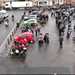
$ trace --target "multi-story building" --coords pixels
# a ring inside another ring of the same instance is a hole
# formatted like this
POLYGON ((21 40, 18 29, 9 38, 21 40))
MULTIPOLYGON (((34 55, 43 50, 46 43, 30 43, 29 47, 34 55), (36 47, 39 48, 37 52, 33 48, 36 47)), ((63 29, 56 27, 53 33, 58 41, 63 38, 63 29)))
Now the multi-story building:
POLYGON ((7 1, 11 1, 9 0, 0 0, 0 7, 3 7, 5 2, 7 1))
POLYGON ((64 0, 52 0, 53 4, 56 5, 63 5, 64 4, 64 0))
POLYGON ((4 2, 4 0, 0 0, 0 7, 2 7, 4 2))
MULTIPOLYGON (((33 6, 40 6, 41 5, 41 6, 53 6, 53 5, 61 5, 64 4, 64 3, 69 2, 70 3, 70 0, 31 0, 33 2, 33 6)), ((6 2, 6 1, 10 1, 10 0, 0 0, 0 7, 4 6, 4 2, 6 2)), ((18 1, 18 0, 12 0, 12 1, 18 1)), ((71 0, 72 2, 75 1, 75 0, 71 0)), ((27 0, 26 0, 27 1, 27 0)), ((29 1, 29 0, 28 0, 29 1)))
POLYGON ((71 5, 75 5, 75 0, 64 0, 64 4, 66 4, 67 6, 67 4, 71 5))
POLYGON ((38 0, 32 0, 33 4, 33 6, 38 6, 38 0))
POLYGON ((51 6, 56 5, 60 5, 64 4, 64 0, 32 0, 34 4, 40 6, 38 5, 45 6, 43 5, 47 6, 45 5, 51 6))

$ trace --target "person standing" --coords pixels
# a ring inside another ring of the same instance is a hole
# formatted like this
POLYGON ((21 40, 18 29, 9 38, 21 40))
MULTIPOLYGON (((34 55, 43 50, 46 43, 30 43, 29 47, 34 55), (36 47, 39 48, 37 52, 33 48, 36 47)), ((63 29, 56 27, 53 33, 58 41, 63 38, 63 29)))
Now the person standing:
POLYGON ((71 23, 69 26, 68 24, 67 36, 66 35, 67 39, 69 39, 72 31, 71 27, 71 23))
POLYGON ((14 21, 14 15, 10 16, 12 17, 12 21, 14 21))
POLYGON ((59 42, 60 48, 63 48, 63 32, 60 37, 59 35, 59 42))

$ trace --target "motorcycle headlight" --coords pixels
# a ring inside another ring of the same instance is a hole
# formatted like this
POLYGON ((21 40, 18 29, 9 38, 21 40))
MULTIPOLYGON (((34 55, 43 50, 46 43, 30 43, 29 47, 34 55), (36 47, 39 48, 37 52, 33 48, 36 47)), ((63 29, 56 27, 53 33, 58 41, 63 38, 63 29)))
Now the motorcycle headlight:
POLYGON ((23 48, 25 50, 28 48, 23 48))
POLYGON ((14 51, 17 53, 19 53, 19 50, 14 51))

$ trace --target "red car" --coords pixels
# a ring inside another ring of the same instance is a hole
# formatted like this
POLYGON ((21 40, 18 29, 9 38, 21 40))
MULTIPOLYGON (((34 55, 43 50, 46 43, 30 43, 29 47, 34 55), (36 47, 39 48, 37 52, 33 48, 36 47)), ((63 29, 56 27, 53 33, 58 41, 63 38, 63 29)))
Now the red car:
POLYGON ((32 32, 25 32, 23 33, 22 33, 14 38, 15 47, 18 48, 20 48, 27 45, 29 43, 34 43, 34 37, 32 32))

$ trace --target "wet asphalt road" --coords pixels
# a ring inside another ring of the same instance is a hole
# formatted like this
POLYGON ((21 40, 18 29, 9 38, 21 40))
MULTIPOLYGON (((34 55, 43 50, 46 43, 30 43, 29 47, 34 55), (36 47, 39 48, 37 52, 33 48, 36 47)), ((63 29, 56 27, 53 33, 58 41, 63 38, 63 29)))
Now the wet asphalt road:
MULTIPOLYGON (((49 20, 46 26, 44 26, 41 30, 41 32, 46 33, 44 32, 49 32, 50 38, 50 43, 48 47, 43 46, 40 50, 38 47, 37 41, 35 44, 34 44, 32 48, 31 47, 29 51, 28 52, 28 56, 27 54, 26 60, 18 59, 13 59, 9 57, 11 56, 8 56, 7 52, 9 51, 5 50, 5 52, 1 53, 0 56, 0 73, 3 74, 45 74, 49 73, 47 74, 54 73, 75 73, 75 45, 73 43, 72 38, 72 34, 70 40, 67 40, 66 37, 66 31, 65 33, 64 40, 64 44, 63 49, 60 50, 59 48, 58 35, 57 30, 55 24, 55 19, 50 17, 50 12, 49 14, 49 20)), ((74 21, 72 21, 72 26, 74 23, 74 21)))

